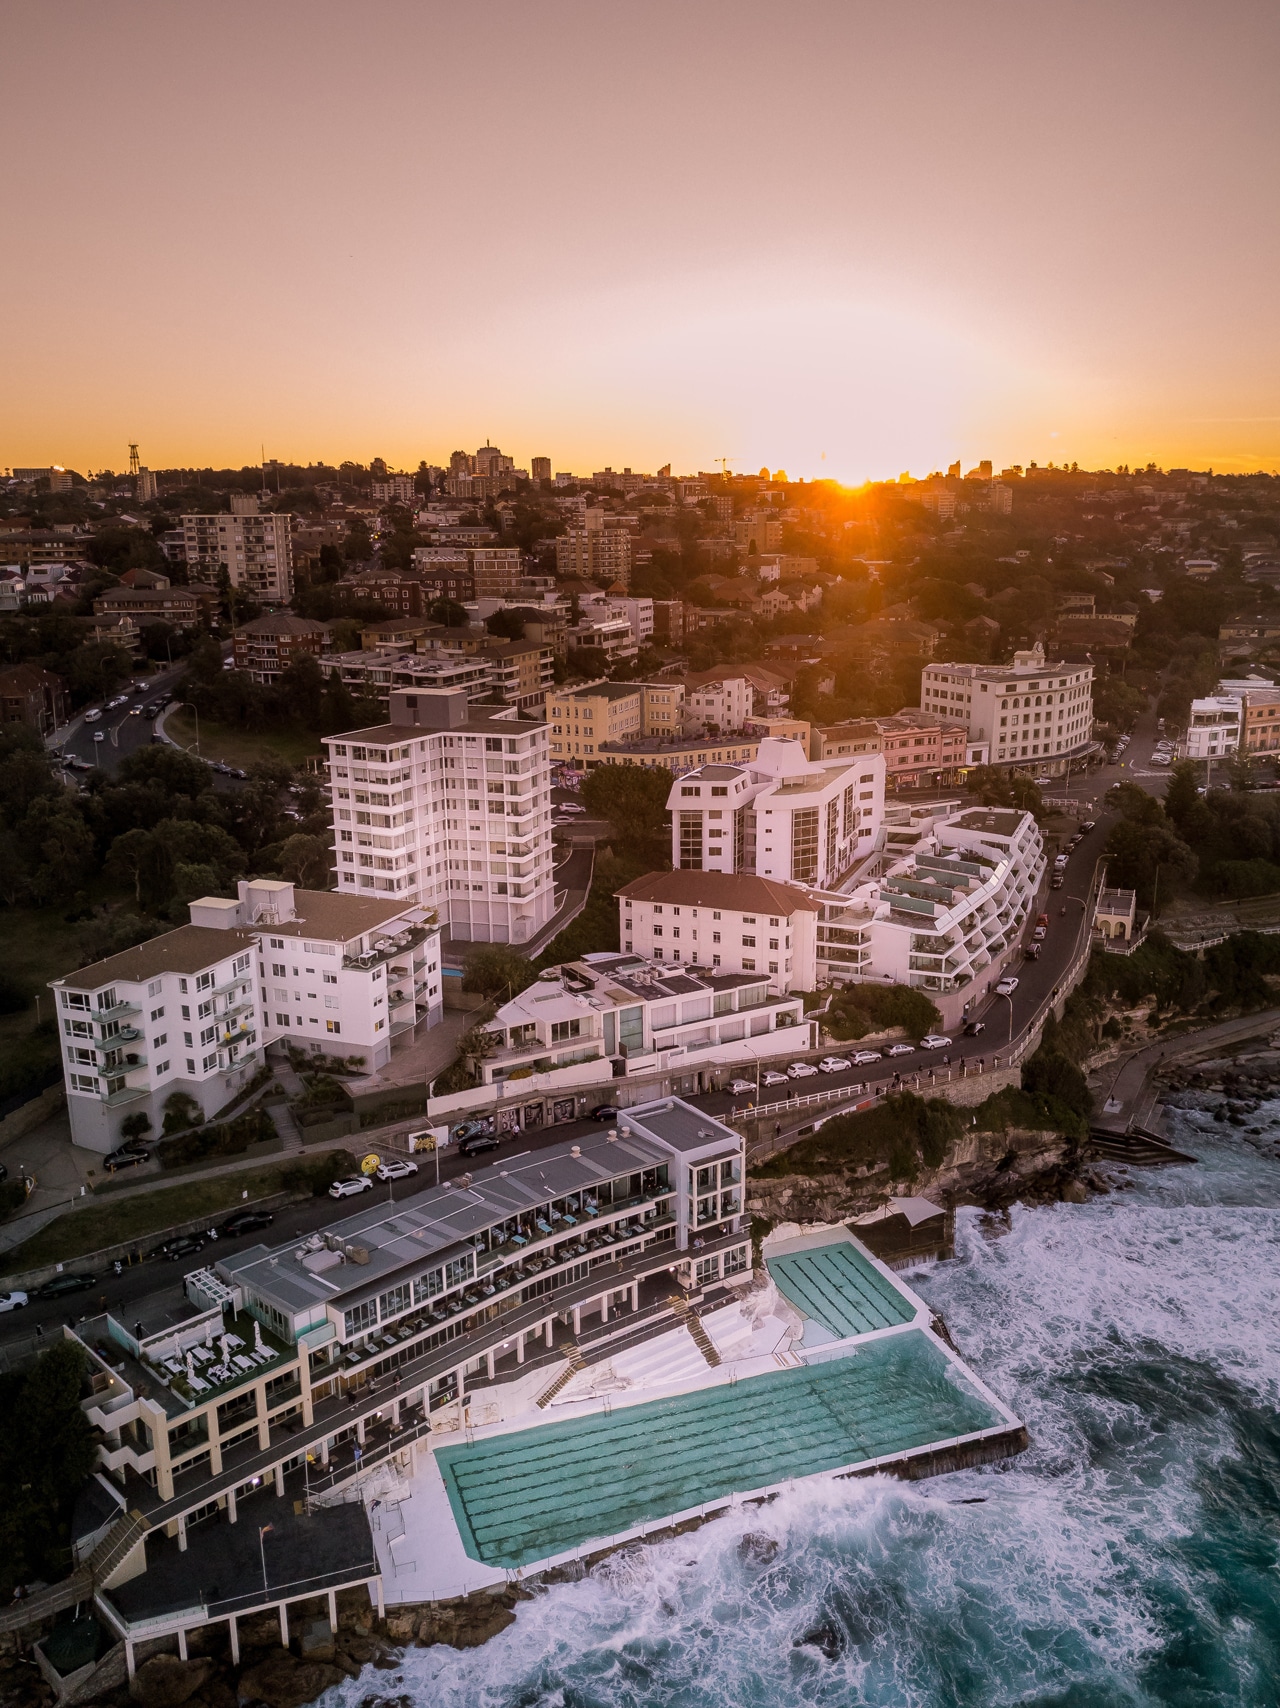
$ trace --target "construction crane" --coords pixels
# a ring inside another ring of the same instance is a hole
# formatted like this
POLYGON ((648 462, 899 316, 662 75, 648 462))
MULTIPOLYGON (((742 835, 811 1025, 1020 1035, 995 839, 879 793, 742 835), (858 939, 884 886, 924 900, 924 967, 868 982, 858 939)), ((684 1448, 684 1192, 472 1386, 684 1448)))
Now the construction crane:
POLYGON ((723 478, 729 479, 729 459, 723 457, 714 459, 721 466, 723 478))
POLYGON ((135 443, 130 443, 129 447, 130 461, 130 475, 135 476, 139 475, 141 464, 140 466, 139 446, 135 443))

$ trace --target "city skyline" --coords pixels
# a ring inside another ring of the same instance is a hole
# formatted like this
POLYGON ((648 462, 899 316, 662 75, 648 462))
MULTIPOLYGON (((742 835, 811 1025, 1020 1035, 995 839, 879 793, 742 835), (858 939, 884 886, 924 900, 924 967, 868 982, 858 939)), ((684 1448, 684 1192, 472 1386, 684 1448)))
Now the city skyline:
POLYGON ((10 120, 11 219, 40 239, 3 285, 9 326, 2 463, 120 467, 129 441, 146 444, 150 466, 239 465, 267 453, 341 457, 358 445, 408 467, 482 440, 549 453, 560 468, 763 466, 854 483, 979 459, 1258 469, 1280 464, 1280 422, 1272 393, 1280 351, 1268 306, 1278 238, 1258 212, 1278 122, 1268 94, 1280 17, 1235 0, 1206 34, 1202 6, 1079 8, 1050 17, 991 3, 965 18, 930 3, 906 18, 866 5, 817 5, 786 30, 764 8, 495 8, 481 33, 438 6, 222 8, 216 34, 194 13, 138 3, 104 14, 86 5, 9 15, 1 83, 10 120))

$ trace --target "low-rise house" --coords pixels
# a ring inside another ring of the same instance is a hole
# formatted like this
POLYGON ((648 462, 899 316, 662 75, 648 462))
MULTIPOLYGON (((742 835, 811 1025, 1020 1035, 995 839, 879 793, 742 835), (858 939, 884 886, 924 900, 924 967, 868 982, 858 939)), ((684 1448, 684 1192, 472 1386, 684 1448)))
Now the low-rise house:
POLYGON ((0 723, 23 723, 47 735, 69 720, 70 704, 65 684, 60 676, 32 663, 23 663, 0 671, 0 723))

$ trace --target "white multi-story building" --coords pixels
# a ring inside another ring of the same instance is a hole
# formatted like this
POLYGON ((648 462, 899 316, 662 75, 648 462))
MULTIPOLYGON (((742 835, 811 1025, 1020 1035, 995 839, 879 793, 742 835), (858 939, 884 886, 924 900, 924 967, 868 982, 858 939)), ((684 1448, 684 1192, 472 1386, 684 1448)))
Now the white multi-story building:
POLYGON ((73 1142, 105 1154, 120 1142, 119 1121, 142 1112, 159 1133, 165 1102, 176 1092, 189 1096, 207 1120, 255 1073, 273 1043, 358 1060, 367 1072, 386 1064, 395 1042, 439 1021, 443 1012, 438 927, 432 912, 387 899, 297 889, 292 883, 258 878, 238 883, 238 899, 207 897, 190 904, 191 923, 53 982, 73 1142))
POLYGON ((706 673, 686 683, 685 722, 687 731, 724 732, 741 730, 753 716, 755 699, 755 686, 744 676, 726 672, 722 674, 706 673))
POLYGON ((824 908, 818 892, 778 881, 716 871, 650 872, 618 890, 620 941, 625 952, 634 952, 655 964, 705 968, 714 973, 768 974, 770 991, 812 990, 816 982, 816 924, 824 908))
POLYGON ((1234 754, 1240 745, 1243 701, 1240 695, 1227 693, 1192 700, 1184 744, 1184 756, 1189 759, 1200 760, 1234 754))
POLYGON ((545 720, 514 709, 470 706, 466 689, 390 690, 389 723, 327 738, 339 888, 342 893, 372 892, 433 908, 454 936, 471 940, 525 943, 535 937, 554 912, 550 801, 550 758, 545 720))
POLYGON ((1029 761, 1052 775, 1063 773, 1071 759, 1084 756, 1093 747, 1092 665, 1047 661, 1039 644, 1032 650, 1015 653, 1011 666, 934 662, 923 668, 921 680, 921 709, 967 723, 969 741, 989 746, 989 763, 1009 766, 1029 761))
POLYGON ((245 590, 261 601, 285 603, 293 597, 292 517, 287 512, 258 514, 255 499, 252 513, 246 513, 242 499, 235 514, 185 515, 181 518, 184 554, 188 568, 207 578, 224 569, 233 588, 245 590))
POLYGON ((708 764, 686 773, 674 782, 667 802, 672 816, 672 863, 676 869, 746 873, 782 881, 833 889, 876 849, 884 811, 885 759, 880 753, 818 762, 808 761, 801 741, 766 736, 750 764, 708 764))

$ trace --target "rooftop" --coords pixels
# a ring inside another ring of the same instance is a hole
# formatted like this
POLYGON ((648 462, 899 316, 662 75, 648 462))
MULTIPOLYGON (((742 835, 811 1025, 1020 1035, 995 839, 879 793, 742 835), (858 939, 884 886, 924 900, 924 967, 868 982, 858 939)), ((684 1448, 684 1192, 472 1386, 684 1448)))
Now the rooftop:
POLYGON ((820 906, 799 886, 745 874, 733 874, 708 871, 662 871, 647 874, 632 881, 615 893, 619 898, 678 905, 702 906, 740 912, 787 915, 797 911, 818 912, 820 906))
POLYGON ((167 972, 194 974, 231 955, 253 942, 253 933, 243 928, 224 930, 210 927, 186 925, 52 981, 52 985, 92 989, 112 983, 142 983, 167 972))
POLYGON ((947 821, 947 825, 970 831, 984 832, 1006 837, 1013 837, 1027 815, 1021 811, 996 809, 992 810, 975 809, 957 816, 947 821))

